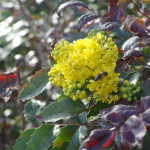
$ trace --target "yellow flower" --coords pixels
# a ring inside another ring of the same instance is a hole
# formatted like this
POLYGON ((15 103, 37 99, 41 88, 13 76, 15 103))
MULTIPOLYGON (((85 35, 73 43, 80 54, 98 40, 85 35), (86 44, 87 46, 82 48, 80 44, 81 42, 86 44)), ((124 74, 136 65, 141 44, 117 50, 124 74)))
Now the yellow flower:
POLYGON ((104 35, 99 32, 96 35, 89 38, 80 39, 72 43, 66 42, 68 41, 61 40, 59 44, 56 44, 54 49, 51 54, 54 59, 56 63, 49 72, 48 75, 50 76, 49 81, 53 84, 62 87, 65 95, 70 97, 74 100, 81 99, 88 99, 91 93, 93 93, 93 98, 100 101, 110 103, 119 99, 117 95, 118 89, 117 85, 119 80, 119 74, 115 73, 114 69, 115 69, 117 58, 118 60, 118 52, 117 47, 110 37, 109 39, 104 35), (98 80, 94 80, 97 76, 98 80))

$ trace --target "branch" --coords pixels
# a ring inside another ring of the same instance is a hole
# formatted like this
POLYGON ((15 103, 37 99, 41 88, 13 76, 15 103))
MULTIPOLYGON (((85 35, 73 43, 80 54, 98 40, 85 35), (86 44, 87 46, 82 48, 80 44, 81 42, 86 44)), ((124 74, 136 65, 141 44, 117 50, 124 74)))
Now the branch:
POLYGON ((149 20, 150 18, 150 17, 141 11, 140 10, 137 5, 132 1, 134 0, 131 0, 131 1, 139 12, 143 15, 147 17, 149 20))

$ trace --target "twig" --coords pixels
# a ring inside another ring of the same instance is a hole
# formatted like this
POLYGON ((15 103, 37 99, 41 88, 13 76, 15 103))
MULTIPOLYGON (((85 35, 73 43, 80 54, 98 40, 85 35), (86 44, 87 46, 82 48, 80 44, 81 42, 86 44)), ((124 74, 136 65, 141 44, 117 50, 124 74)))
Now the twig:
POLYGON ((131 1, 139 12, 143 15, 147 17, 149 20, 150 18, 150 17, 141 11, 140 10, 137 5, 132 1, 134 0, 131 0, 131 1))

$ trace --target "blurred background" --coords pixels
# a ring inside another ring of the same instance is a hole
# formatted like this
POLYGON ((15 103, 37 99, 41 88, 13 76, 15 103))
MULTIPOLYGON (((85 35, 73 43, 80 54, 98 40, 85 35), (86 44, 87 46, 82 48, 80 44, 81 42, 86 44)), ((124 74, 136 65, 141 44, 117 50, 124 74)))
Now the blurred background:
MULTIPOLYGON (((68 1, 64 0, 0 0, 0 73, 7 72, 11 71, 17 67, 19 67, 20 87, 24 85, 36 71, 41 69, 43 67, 50 67, 49 55, 53 48, 55 43, 62 39, 72 42, 74 40, 85 37, 89 31, 89 30, 99 28, 98 20, 93 21, 92 23, 88 23, 79 33, 77 30, 77 21, 80 16, 88 12, 86 9, 78 7, 69 8, 65 10, 59 18, 56 12, 59 5, 68 1)), ((2 97, 0 97, 0 150, 11 150, 13 146, 21 131, 34 125, 27 121, 23 114, 24 106, 27 102, 22 102, 17 99, 18 90, 14 90, 11 98, 7 99, 9 94, 2 97)), ((37 103, 42 107, 51 101, 55 100, 59 94, 59 89, 49 84, 44 92, 30 101, 37 103)), ((104 0, 80 0, 86 4, 98 14, 105 17, 108 7, 108 1, 104 0)), ((127 31, 123 31, 119 30, 112 30, 109 34, 117 40, 117 44, 121 47, 122 43, 131 35, 127 31)), ((130 0, 120 0, 120 6, 124 9, 126 14, 132 14, 140 16, 140 15, 134 7, 133 3, 130 2, 130 0)), ((150 3, 144 6, 144 10, 150 11, 150 3)))

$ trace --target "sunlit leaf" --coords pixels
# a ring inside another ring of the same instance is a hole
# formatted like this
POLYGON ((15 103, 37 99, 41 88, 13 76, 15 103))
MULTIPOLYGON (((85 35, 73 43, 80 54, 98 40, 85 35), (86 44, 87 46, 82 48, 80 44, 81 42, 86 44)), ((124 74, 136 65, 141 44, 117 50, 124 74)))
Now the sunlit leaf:
POLYGON ((62 100, 54 102, 52 102, 41 111, 37 116, 37 118, 41 120, 41 121, 48 122, 55 122, 62 119, 66 119, 72 116, 84 111, 85 107, 83 103, 80 101, 74 101, 70 99, 62 99, 62 100))
POLYGON ((45 88, 48 82, 48 77, 49 79, 48 75, 47 75, 50 68, 45 68, 41 69, 42 70, 36 72, 35 75, 33 75, 29 82, 29 84, 28 82, 20 92, 19 95, 19 100, 20 98, 23 102, 24 101, 28 99, 32 98, 40 94, 45 88))

